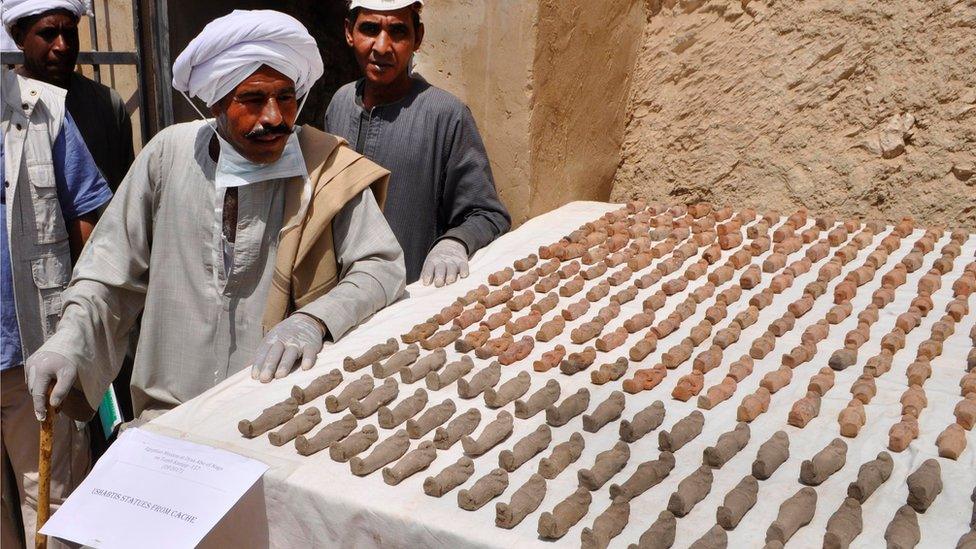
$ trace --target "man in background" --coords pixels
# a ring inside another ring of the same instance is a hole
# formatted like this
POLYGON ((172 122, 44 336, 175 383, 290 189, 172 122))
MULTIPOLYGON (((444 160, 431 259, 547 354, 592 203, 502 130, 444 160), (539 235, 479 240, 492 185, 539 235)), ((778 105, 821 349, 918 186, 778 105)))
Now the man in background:
POLYGON ((410 70, 412 58, 422 43, 424 30, 420 17, 423 2, 414 0, 352 0, 345 26, 346 38, 365 76, 337 90, 326 112, 325 130, 342 137, 358 152, 391 171, 385 215, 405 254, 408 284, 420 278, 424 284, 448 285, 468 275, 468 257, 510 229, 510 216, 497 195, 487 154, 470 110, 452 94, 435 87, 410 70))
MULTIPOLYGON (((0 179, 4 180, 0 193, 0 324, 0 430, 2 434, 3 492, 0 545, 6 548, 25 544, 33 546, 37 500, 39 424, 32 412, 34 407, 26 381, 24 364, 54 332, 61 314, 62 293, 68 285, 72 267, 94 227, 97 209, 105 205, 112 196, 64 105, 64 90, 0 69, 2 75, 0 131, 0 179), (22 523, 16 519, 15 507, 19 506, 22 523)), ((90 463, 88 432, 63 415, 55 420, 51 494, 52 504, 59 505, 86 474, 90 463)))
POLYGON ((98 167, 107 180, 112 191, 116 191, 134 159, 131 122, 121 96, 113 89, 90 79, 75 71, 79 50, 78 26, 81 15, 91 15, 90 2, 77 0, 3 0, 3 23, 24 56, 24 64, 16 69, 20 75, 54 85, 67 90, 65 103, 98 167))
MULTIPOLYGON (((79 50, 79 22, 82 15, 92 15, 90 0, 2 0, 2 17, 4 28, 24 56, 24 64, 16 69, 18 74, 67 90, 65 105, 100 171, 107 181, 112 193, 116 192, 134 159, 131 121, 121 97, 114 89, 94 81, 75 71, 79 50)), ((132 368, 131 356, 127 356, 114 387, 123 421, 134 419, 128 389, 132 368)), ((113 433, 101 433, 91 437, 96 457, 107 449, 107 439, 113 433)), ((102 431, 102 425, 95 420, 92 424, 93 433, 102 431)), ((136 337, 132 335, 133 347, 136 337)))

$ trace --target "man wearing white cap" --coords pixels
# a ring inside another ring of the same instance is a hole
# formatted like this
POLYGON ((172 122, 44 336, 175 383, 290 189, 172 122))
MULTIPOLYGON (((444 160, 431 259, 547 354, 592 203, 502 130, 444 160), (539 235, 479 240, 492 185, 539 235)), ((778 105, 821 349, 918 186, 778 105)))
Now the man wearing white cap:
POLYGON ((134 158, 131 122, 122 98, 114 89, 94 81, 75 71, 79 48, 78 24, 81 17, 92 13, 90 0, 1 0, 3 30, 24 56, 24 64, 16 69, 23 76, 41 81, 67 90, 65 104, 79 130, 99 169, 107 180, 111 189, 116 190, 134 158))
MULTIPOLYGON (((95 211, 109 201, 112 195, 65 107, 64 90, 19 75, 0 67, 0 186, 0 391, 0 429, 2 433, 2 481, 4 486, 0 519, 0 547, 17 546, 25 542, 33 546, 37 500, 39 430, 25 376, 24 361, 54 332, 59 317, 62 292, 69 282, 72 262, 78 256, 95 223, 95 211), (13 511, 19 506, 21 510, 19 521, 13 511)), ((51 466, 51 495, 53 504, 58 505, 87 473, 89 462, 88 431, 67 418, 57 418, 53 425, 55 436, 51 466)))
POLYGON ((139 154, 112 203, 101 218, 77 266, 65 296, 63 317, 54 336, 27 362, 27 376, 38 416, 44 416, 46 387, 54 385, 49 402, 77 419, 89 416, 119 367, 128 331, 142 312, 141 331, 131 385, 134 412, 144 420, 183 403, 246 367, 262 383, 286 376, 299 362, 303 370, 312 367, 325 339, 338 339, 361 320, 398 298, 404 286, 403 255, 379 208, 389 173, 346 147, 340 139, 307 127, 295 127, 301 101, 324 70, 315 42, 298 20, 277 11, 237 11, 210 22, 175 60, 173 87, 204 102, 215 118, 172 126, 156 135, 139 154))
POLYGON ((468 257, 509 229, 511 220, 496 191, 487 154, 471 112, 459 99, 410 72, 412 56, 422 43, 425 30, 420 20, 422 0, 352 0, 345 26, 347 43, 351 46, 365 77, 339 89, 326 109, 325 130, 345 138, 354 149, 392 172, 384 214, 404 251, 408 283, 420 279, 426 284, 445 285, 468 275, 468 257))

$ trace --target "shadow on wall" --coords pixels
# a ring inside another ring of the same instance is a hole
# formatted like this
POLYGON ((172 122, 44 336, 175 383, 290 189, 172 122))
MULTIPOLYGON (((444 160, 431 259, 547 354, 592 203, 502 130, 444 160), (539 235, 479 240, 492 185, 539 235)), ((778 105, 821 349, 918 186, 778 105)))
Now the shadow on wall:
MULTIPOLYGON (((321 0, 314 2, 299 0, 273 1, 243 0, 209 0, 205 2, 181 0, 168 0, 171 62, 202 29, 207 23, 236 9, 273 9, 287 13, 302 22, 317 41, 325 70, 323 75, 311 90, 309 98, 299 119, 299 123, 307 123, 321 129, 326 109, 335 91, 344 84, 359 78, 361 74, 353 56, 345 41, 343 25, 347 8, 347 0, 321 0)), ((184 122, 200 118, 181 95, 173 92, 174 119, 178 122, 184 122)))

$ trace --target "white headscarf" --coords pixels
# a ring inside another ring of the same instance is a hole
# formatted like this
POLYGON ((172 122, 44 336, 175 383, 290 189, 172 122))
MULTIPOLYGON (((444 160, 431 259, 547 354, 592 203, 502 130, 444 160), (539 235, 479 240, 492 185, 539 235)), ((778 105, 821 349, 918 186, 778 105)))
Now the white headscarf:
POLYGON ((3 0, 0 4, 0 18, 4 27, 9 30, 19 19, 58 9, 67 10, 79 18, 84 15, 92 15, 91 0, 3 0))
POLYGON ((211 107, 262 65, 267 65, 294 80, 298 97, 304 96, 323 73, 323 64, 316 42, 301 23, 291 16, 272 10, 235 10, 230 14, 212 21, 189 44, 177 58, 173 66, 173 86, 176 90, 197 97, 211 107))

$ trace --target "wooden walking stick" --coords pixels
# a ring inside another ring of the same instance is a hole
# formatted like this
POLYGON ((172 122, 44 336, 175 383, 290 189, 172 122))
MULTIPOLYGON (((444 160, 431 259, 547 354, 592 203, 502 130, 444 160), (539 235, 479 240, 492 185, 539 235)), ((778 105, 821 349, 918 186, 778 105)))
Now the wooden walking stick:
POLYGON ((39 473, 36 524, 35 543, 35 549, 47 549, 47 537, 39 532, 50 516, 51 465, 53 445, 53 426, 56 410, 49 403, 51 388, 47 392, 47 412, 40 429, 38 475, 39 473))

